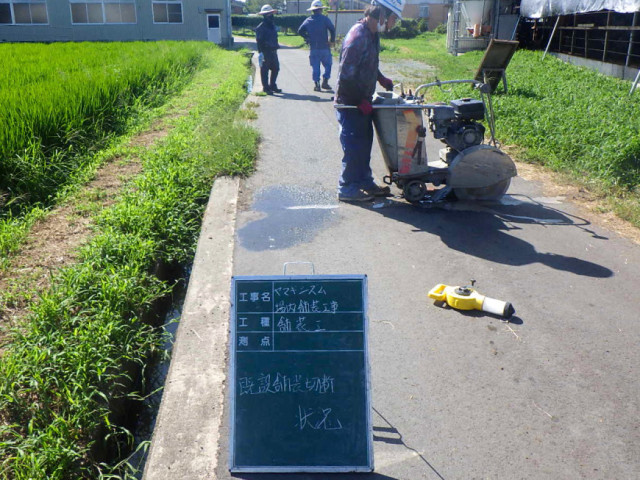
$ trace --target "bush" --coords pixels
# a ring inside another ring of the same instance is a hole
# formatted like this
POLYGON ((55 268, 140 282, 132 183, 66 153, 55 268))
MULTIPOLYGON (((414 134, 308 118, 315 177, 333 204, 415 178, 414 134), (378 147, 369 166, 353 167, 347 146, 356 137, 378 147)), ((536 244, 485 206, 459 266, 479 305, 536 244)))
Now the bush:
MULTIPOLYGON (((296 33, 301 24, 310 15, 306 14, 291 14, 289 15, 275 15, 275 25, 287 31, 291 31, 296 33)), ((263 17, 259 15, 255 16, 239 15, 232 15, 232 27, 235 28, 249 29, 253 30, 262 22, 263 17)))
POLYGON ((447 25, 443 23, 440 23, 434 30, 434 32, 440 34, 446 34, 447 32, 447 25))
POLYGON ((406 39, 413 38, 428 30, 427 22, 425 18, 421 18, 419 19, 404 19, 399 22, 388 32, 382 35, 384 38, 391 39, 402 38, 406 39))

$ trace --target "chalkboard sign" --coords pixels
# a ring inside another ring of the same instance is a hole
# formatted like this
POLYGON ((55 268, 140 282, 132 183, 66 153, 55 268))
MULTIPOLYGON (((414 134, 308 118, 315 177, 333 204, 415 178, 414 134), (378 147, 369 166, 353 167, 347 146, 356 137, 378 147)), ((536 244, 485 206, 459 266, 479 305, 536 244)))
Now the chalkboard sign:
POLYGON ((231 408, 230 471, 235 472, 364 472, 373 470, 372 440, 369 395, 366 300, 366 276, 300 276, 238 277, 232 279, 230 395, 231 408))

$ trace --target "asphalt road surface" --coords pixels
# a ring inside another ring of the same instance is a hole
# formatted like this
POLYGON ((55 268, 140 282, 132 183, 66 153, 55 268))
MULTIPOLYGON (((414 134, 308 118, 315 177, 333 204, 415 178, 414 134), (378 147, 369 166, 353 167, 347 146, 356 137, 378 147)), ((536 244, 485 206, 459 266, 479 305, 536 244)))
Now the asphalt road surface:
MULTIPOLYGON (((336 190, 342 157, 331 93, 314 92, 306 50, 281 49, 280 95, 252 99, 259 103, 256 125, 262 135, 257 172, 241 185, 233 261, 233 275, 280 275, 285 262, 312 261, 316 274, 367 274, 369 283, 369 344, 371 368, 375 472, 356 476, 374 479, 640 479, 639 294, 640 246, 582 219, 573 205, 562 198, 543 198, 539 184, 515 178, 503 200, 490 203, 457 202, 420 210, 398 197, 358 206, 336 202, 336 190), (437 284, 466 285, 473 278, 480 293, 513 303, 516 313, 509 323, 483 312, 464 312, 435 306, 426 293, 437 284)), ((228 479, 228 407, 227 403, 216 477, 228 479)), ((378 180, 387 172, 376 144, 372 164, 378 180)), ((288 266, 290 274, 310 274, 308 264, 288 266)), ((248 479, 280 478, 284 475, 246 474, 233 476, 248 479)), ((286 478, 329 478, 326 474, 289 474, 286 478)), ((331 478, 355 477, 336 473, 331 478)))

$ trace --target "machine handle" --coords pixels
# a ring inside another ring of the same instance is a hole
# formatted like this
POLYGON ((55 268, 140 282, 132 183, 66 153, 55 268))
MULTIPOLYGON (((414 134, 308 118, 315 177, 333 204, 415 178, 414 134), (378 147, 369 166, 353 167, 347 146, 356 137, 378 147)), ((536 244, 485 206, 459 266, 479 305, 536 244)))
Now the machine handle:
POLYGON ((443 284, 438 284, 428 292, 428 297, 433 299, 437 301, 445 301, 446 299, 445 288, 446 290, 447 285, 443 284))
POLYGON ((418 86, 415 90, 415 96, 417 97, 420 90, 428 88, 435 86, 441 87, 442 85, 451 84, 469 83, 474 85, 477 88, 482 89, 485 84, 479 81, 469 79, 471 80, 450 80, 442 81, 438 80, 434 82, 429 83, 418 86))
MULTIPOLYGON (((371 104, 372 108, 375 109, 422 109, 426 108, 423 104, 403 104, 385 105, 371 104)), ((340 104, 334 104, 334 109, 357 109, 357 106, 340 104)))

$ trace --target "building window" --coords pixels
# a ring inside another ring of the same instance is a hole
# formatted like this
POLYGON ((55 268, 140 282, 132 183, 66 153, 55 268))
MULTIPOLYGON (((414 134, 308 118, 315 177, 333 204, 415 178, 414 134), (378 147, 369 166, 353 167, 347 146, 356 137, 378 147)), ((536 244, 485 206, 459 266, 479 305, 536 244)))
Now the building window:
POLYGON ((182 14, 182 1, 153 1, 153 19, 154 23, 183 23, 182 14))
POLYGON ((420 5, 419 10, 419 17, 422 18, 428 18, 429 16, 429 6, 427 5, 420 5))
POLYGON ((81 1, 71 0, 70 4, 73 24, 119 24, 136 23, 135 3, 134 0, 99 0, 81 1))
POLYGON ((45 0, 0 0, 0 24, 21 24, 25 25, 42 24, 48 24, 48 17, 46 4, 45 0))

